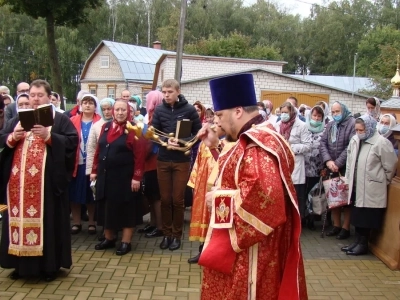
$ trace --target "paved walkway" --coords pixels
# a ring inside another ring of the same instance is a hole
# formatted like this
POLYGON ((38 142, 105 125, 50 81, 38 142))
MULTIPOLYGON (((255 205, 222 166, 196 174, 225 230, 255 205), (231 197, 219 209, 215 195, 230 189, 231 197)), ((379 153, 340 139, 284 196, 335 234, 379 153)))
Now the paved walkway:
MULTIPOLYGON (((158 246, 162 238, 152 239, 147 239, 136 233, 133 240, 133 252, 122 257, 116 256, 113 249, 102 251, 95 251, 94 246, 97 242, 95 237, 87 235, 85 227, 83 232, 73 238, 73 267, 69 270, 62 270, 56 280, 50 283, 34 279, 12 281, 7 277, 11 271, 0 269, 0 299, 55 299, 72 300, 95 299, 163 299, 179 300, 184 299, 195 300, 199 299, 201 276, 200 266, 187 264, 187 259, 198 252, 198 244, 194 242, 189 242, 187 236, 189 217, 189 211, 187 211, 184 241, 181 249, 173 252, 160 250, 158 246)), ((302 246, 305 263, 309 299, 400 299, 400 272, 390 270, 380 261, 372 255, 357 257, 350 257, 341 252, 339 248, 345 244, 333 238, 320 238, 320 232, 305 229, 302 236, 302 246)))

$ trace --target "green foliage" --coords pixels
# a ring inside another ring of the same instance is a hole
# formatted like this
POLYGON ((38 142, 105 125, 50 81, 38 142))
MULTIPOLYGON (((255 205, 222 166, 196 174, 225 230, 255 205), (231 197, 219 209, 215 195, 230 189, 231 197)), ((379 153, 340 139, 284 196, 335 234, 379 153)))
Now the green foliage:
POLYGON ((236 32, 232 32, 228 37, 215 38, 211 36, 207 39, 203 39, 194 44, 189 44, 185 46, 185 53, 212 56, 229 57, 246 58, 258 59, 273 60, 278 60, 282 59, 279 51, 271 47, 257 45, 254 47, 251 46, 251 38, 236 32))

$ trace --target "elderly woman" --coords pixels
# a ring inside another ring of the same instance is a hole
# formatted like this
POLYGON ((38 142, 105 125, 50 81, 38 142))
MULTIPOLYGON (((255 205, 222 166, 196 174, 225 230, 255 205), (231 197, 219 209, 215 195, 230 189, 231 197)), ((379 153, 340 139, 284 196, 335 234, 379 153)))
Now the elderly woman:
MULTIPOLYGON (((328 123, 320 142, 320 152, 324 165, 331 171, 331 178, 337 177, 341 175, 344 176, 346 170, 347 150, 350 140, 355 135, 354 119, 347 107, 342 103, 336 102, 332 105, 331 110, 332 116, 334 120, 328 123)), ((341 207, 332 209, 333 227, 326 235, 329 236, 336 236, 337 239, 347 239, 350 235, 350 218, 351 208, 347 205, 344 209, 344 222, 342 227, 341 222, 341 207)))
POLYGON ((65 111, 60 108, 61 100, 59 94, 55 92, 52 92, 51 95, 51 103, 55 106, 56 110, 57 111, 61 113, 65 113, 63 112, 65 111))
POLYGON ((375 97, 370 97, 372 98, 368 98, 366 101, 367 114, 374 118, 374 119, 379 120, 380 116, 380 103, 379 99, 375 97))
POLYGON ((90 188, 90 180, 86 173, 87 146, 89 139, 89 133, 92 125, 101 119, 99 115, 95 113, 98 104, 95 96, 88 94, 83 97, 81 103, 82 113, 71 118, 71 122, 74 124, 79 136, 79 145, 77 149, 74 174, 69 189, 69 193, 73 223, 71 230, 71 234, 77 234, 82 230, 81 219, 81 205, 84 204, 87 206, 89 217, 88 234, 96 234, 96 228, 94 220, 95 207, 94 203, 93 194, 90 188))
POLYGON ((306 124, 297 117, 297 111, 293 105, 289 102, 286 102, 280 106, 281 120, 275 124, 275 128, 289 143, 295 155, 295 167, 291 177, 297 194, 299 205, 300 214, 304 223, 305 219, 306 201, 305 197, 306 187, 305 158, 305 154, 311 150, 311 134, 306 124))
POLYGON ((324 117, 325 116, 323 121, 325 125, 326 125, 334 119, 330 116, 330 108, 328 104, 324 101, 320 101, 314 104, 317 106, 319 106, 323 109, 324 113, 324 117))
POLYGON ((267 115, 268 119, 269 122, 273 125, 277 123, 278 117, 277 115, 273 115, 273 103, 269 100, 263 100, 263 102, 265 106, 265 111, 267 115))
MULTIPOLYGON (((320 178, 320 174, 323 168, 323 163, 321 157, 319 148, 321 140, 325 126, 324 120, 325 115, 323 109, 319 106, 314 106, 311 110, 306 116, 306 125, 311 134, 311 150, 305 154, 305 161, 306 183, 306 191, 305 198, 313 187, 319 182, 320 178)), ((313 220, 313 216, 310 216, 307 225, 309 229, 315 229, 313 220)))
POLYGON ((379 123, 377 126, 378 133, 389 140, 392 144, 395 150, 396 154, 398 153, 398 142, 394 137, 392 129, 396 126, 397 122, 394 116, 390 114, 385 114, 381 116, 379 123))
POLYGON ((104 224, 105 232, 105 239, 100 243, 95 246, 96 251, 115 247, 114 232, 122 227, 122 240, 120 245, 116 252, 117 255, 124 255, 131 251, 131 241, 136 223, 135 215, 140 207, 140 188, 144 170, 145 153, 146 151, 145 147, 146 143, 141 136, 137 141, 134 132, 130 132, 126 131, 126 127, 127 121, 131 119, 130 111, 128 103, 118 99, 113 106, 113 122, 104 123, 99 140, 90 177, 92 181, 97 179, 96 184, 96 200, 101 210, 105 212, 104 224))
POLYGON ((369 115, 365 115, 355 120, 355 125, 356 135, 351 139, 348 150, 346 169, 346 178, 349 185, 349 201, 352 197, 353 203, 351 222, 356 231, 355 241, 351 244, 340 249, 348 255, 362 255, 368 253, 368 240, 371 229, 380 229, 387 204, 387 186, 390 182, 394 174, 397 162, 397 158, 393 150, 393 145, 376 131, 377 121, 369 115))

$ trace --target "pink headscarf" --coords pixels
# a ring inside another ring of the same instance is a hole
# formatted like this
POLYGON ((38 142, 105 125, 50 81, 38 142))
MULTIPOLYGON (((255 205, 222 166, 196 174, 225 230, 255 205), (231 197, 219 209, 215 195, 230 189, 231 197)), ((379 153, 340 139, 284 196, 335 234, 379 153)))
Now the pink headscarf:
POLYGON ((149 117, 148 120, 149 120, 148 124, 151 125, 152 117, 155 109, 158 105, 162 104, 163 96, 163 95, 160 91, 156 90, 152 90, 154 91, 150 91, 146 96, 146 107, 147 113, 149 117))

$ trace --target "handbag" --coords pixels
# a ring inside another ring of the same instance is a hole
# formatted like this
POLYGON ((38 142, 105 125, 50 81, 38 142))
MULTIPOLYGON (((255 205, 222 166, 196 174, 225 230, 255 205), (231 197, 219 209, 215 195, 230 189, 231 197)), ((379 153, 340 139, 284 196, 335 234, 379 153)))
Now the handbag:
POLYGON ((323 184, 329 209, 349 205, 348 194, 348 185, 344 177, 339 173, 339 176, 334 178, 330 178, 327 180, 323 181, 323 184))
POLYGON ((323 186, 322 177, 320 177, 320 181, 311 189, 308 195, 309 207, 310 214, 311 213, 317 215, 322 215, 326 211, 328 206, 325 192, 323 192, 323 186))

